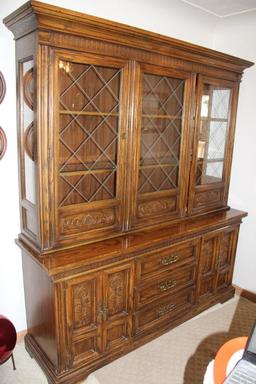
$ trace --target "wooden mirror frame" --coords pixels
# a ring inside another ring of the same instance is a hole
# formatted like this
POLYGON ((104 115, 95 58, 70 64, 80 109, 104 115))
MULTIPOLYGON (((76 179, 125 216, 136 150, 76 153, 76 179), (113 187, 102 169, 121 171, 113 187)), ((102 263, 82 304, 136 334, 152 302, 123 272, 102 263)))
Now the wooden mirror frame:
POLYGON ((7 140, 6 135, 3 129, 0 126, 0 160, 2 159, 6 151, 7 147, 7 140))
POLYGON ((24 133, 24 147, 27 154, 30 158, 30 159, 34 161, 35 160, 34 141, 34 126, 33 121, 26 129, 24 133))
POLYGON ((0 104, 1 104, 5 96, 6 90, 6 85, 4 77, 1 71, 0 74, 0 104))

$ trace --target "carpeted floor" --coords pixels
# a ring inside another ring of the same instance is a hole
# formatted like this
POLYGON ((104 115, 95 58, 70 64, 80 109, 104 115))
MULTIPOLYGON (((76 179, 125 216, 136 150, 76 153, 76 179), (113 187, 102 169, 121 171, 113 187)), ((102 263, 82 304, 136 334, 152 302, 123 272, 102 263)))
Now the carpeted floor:
MULTIPOLYGON (((198 384, 203 383, 203 378, 208 364, 214 357, 216 352, 225 341, 235 337, 248 335, 256 317, 256 304, 242 298, 237 297, 222 305, 218 305, 151 342, 93 373, 82 383, 87 384, 185 384, 198 384)), ((10 360, 0 367, 0 384, 47 384, 45 377, 35 361, 25 352, 23 343, 19 343, 15 350, 15 358, 17 370, 13 372, 10 360)))

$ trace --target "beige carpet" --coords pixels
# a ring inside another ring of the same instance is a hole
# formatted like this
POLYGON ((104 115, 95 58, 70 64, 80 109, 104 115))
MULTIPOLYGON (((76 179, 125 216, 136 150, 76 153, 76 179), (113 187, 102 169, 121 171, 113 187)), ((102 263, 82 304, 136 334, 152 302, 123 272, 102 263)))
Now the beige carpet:
MULTIPOLYGON (((90 384, 186 384, 199 384, 203 382, 203 378, 207 365, 214 357, 217 350, 225 341, 234 337, 247 335, 256 317, 256 304, 242 298, 236 297, 223 305, 218 305, 197 317, 185 323, 155 340, 91 374, 83 383, 90 384)), ((13 372, 10 360, 0 367, 0 384, 47 384, 45 377, 35 361, 25 352, 23 343, 19 343, 15 350, 15 358, 17 370, 13 372)))

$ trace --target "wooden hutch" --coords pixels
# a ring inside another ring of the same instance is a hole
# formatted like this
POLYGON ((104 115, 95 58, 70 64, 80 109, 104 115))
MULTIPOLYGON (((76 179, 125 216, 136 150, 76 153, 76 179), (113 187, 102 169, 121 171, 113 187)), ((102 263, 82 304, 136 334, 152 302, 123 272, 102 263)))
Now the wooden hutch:
POLYGON ((164 36, 31 0, 3 20, 16 39, 18 110, 18 139, 20 186, 21 230, 17 243, 22 251, 28 332, 25 339, 27 351, 40 363, 50 383, 74 383, 84 378, 92 371, 136 348, 217 303, 226 301, 234 295, 232 276, 240 222, 246 213, 227 207, 239 85, 244 69, 251 66, 251 62, 164 36))

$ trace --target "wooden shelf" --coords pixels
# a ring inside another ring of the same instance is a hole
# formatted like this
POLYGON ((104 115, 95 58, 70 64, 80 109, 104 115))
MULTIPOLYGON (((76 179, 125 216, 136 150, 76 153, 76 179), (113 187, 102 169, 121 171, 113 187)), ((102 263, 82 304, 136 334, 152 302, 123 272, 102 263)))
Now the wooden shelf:
POLYGON ((179 165, 176 161, 175 163, 173 163, 175 162, 171 163, 155 164, 150 164, 140 165, 140 169, 158 168, 169 167, 177 166, 179 165))
POLYGON ((179 117, 174 115, 163 115, 147 114, 142 114, 142 118, 152 118, 163 119, 180 120, 182 119, 182 116, 179 117))
POLYGON ((205 117, 201 116, 201 120, 203 121, 207 121, 212 122, 210 121, 217 122, 228 122, 228 119, 226 118, 227 119, 223 118, 219 118, 205 117))
POLYGON ((76 115, 94 116, 113 116, 118 117, 119 115, 119 113, 111 112, 112 113, 106 112, 88 112, 84 111, 66 110, 61 110, 58 112, 62 115, 71 115, 69 114, 76 115))
POLYGON ((108 169, 101 169, 89 170, 71 171, 65 171, 60 172, 60 175, 67 176, 71 176, 95 174, 110 173, 117 170, 115 169, 117 168, 110 168, 112 169, 106 168, 108 169))
POLYGON ((203 158, 198 158, 197 161, 197 163, 216 163, 223 162, 224 160, 224 158, 209 159, 203 158))

